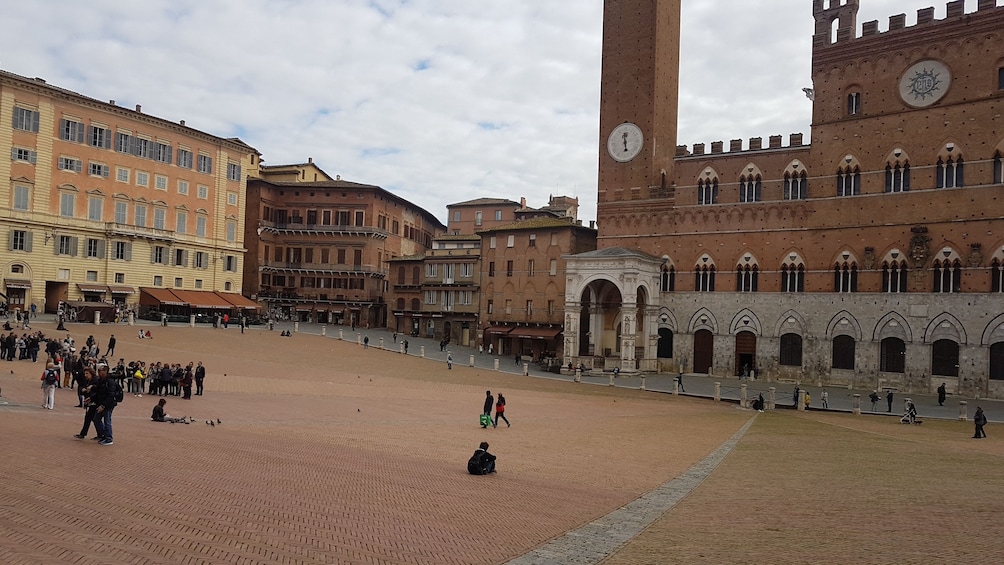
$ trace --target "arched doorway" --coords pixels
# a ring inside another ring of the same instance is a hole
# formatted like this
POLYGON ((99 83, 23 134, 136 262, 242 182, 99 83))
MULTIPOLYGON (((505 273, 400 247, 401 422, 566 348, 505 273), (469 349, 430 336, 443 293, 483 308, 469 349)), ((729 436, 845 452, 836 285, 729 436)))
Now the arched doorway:
POLYGON ((944 339, 934 341, 931 348, 932 360, 932 375, 952 377, 958 377, 959 369, 959 345, 955 341, 944 339))
POLYGON ((880 371, 894 373, 905 373, 905 342, 899 338, 893 337, 889 337, 883 339, 880 343, 880 371))
POLYGON ((753 332, 745 331, 741 331, 735 335, 735 375, 742 375, 744 367, 749 371, 756 367, 756 336, 753 332))
POLYGON ((696 373, 708 373, 713 364, 714 344, 714 340, 712 332, 706 329, 700 329, 694 335, 694 362, 693 371, 696 373))
MULTIPOLYGON (((622 296, 619 289, 613 282, 606 280, 598 280, 590 283, 583 291, 580 301, 581 306, 579 330, 580 334, 579 347, 579 355, 605 358, 619 356, 620 350, 621 306, 622 296)), ((596 362, 603 363, 603 359, 596 362)))
POLYGON ((659 328, 658 333, 659 336, 657 350, 657 358, 669 359, 673 358, 673 332, 668 328, 659 328))

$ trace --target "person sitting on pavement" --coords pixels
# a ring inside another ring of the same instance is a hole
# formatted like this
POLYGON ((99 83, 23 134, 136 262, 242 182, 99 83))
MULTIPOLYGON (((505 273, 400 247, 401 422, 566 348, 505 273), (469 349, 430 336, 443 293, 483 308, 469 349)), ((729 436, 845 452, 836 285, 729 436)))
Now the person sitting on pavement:
POLYGON ((487 451, 489 446, 488 442, 481 442, 478 448, 471 457, 468 462, 468 473, 475 475, 483 475, 496 472, 496 457, 487 451))
POLYGON ((161 398, 153 409, 151 420, 158 422, 181 423, 188 423, 187 415, 180 418, 174 418, 165 413, 164 407, 166 404, 166 399, 161 398))

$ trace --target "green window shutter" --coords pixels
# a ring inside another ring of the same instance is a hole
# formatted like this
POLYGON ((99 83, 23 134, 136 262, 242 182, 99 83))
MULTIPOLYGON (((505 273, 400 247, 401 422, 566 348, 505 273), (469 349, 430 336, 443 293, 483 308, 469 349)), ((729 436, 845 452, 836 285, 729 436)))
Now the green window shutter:
POLYGON ((98 240, 97 249, 98 254, 98 258, 103 259, 105 256, 105 241, 101 240, 98 240))
POLYGON ((31 252, 32 250, 33 233, 29 231, 26 232, 25 245, 25 252, 31 252))
POLYGON ((10 230, 8 234, 8 251, 13 250, 14 246, 14 230, 10 230))
POLYGON ((70 251, 71 256, 78 256, 78 251, 79 237, 70 237, 70 251))
POLYGON ((127 261, 131 261, 132 242, 127 242, 125 246, 125 260, 127 261))

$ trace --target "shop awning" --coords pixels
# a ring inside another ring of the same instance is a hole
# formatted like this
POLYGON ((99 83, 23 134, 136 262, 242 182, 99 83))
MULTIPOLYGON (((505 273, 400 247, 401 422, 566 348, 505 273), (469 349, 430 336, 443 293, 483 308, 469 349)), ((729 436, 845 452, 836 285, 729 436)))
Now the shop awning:
POLYGON ((136 291, 134 287, 126 286, 121 286, 109 285, 108 288, 112 294, 134 294, 136 291))
POLYGON ((313 309, 311 305, 297 305, 295 309, 296 309, 297 312, 309 312, 313 309))
POLYGON ((517 327, 512 330, 509 334, 509 337, 531 339, 552 340, 562 333, 562 328, 539 328, 517 327))
POLYGON ((237 293, 228 293, 216 292, 217 296, 222 298, 236 308, 255 310, 259 309, 259 305, 253 301, 237 293))
POLYGON ((214 292, 206 291, 180 290, 175 289, 171 291, 179 298, 187 303, 190 307, 200 309, 220 309, 229 310, 233 306, 221 297, 217 296, 214 292))
POLYGON ((82 292, 87 293, 100 293, 102 294, 108 292, 109 287, 105 285, 93 284, 79 283, 75 286, 82 292))
POLYGON ((21 289, 31 289, 32 287, 31 281, 26 279, 5 279, 5 284, 6 288, 21 289))
POLYGON ((504 335, 509 333, 513 328, 509 326, 492 326, 485 329, 485 333, 490 334, 504 335))
POLYGON ((170 289, 154 288, 146 288, 140 287, 141 293, 140 304, 148 304, 149 300, 143 300, 146 295, 155 302, 162 305, 177 306, 187 306, 187 302, 176 296, 170 289))

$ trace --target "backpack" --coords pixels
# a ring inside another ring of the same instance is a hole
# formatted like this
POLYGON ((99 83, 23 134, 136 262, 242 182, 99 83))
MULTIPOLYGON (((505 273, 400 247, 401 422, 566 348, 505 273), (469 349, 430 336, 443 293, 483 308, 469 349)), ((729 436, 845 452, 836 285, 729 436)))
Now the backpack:
POLYGON ((482 466, 481 455, 484 451, 478 450, 474 454, 468 461, 468 473, 475 475, 485 475, 484 470, 482 466))
POLYGON ((113 398, 116 403, 121 403, 124 399, 124 391, 121 385, 118 381, 114 381, 114 385, 113 398))
POLYGON ((56 385, 59 381, 59 375, 55 370, 51 369, 47 369, 44 378, 44 382, 46 386, 52 386, 56 385))

